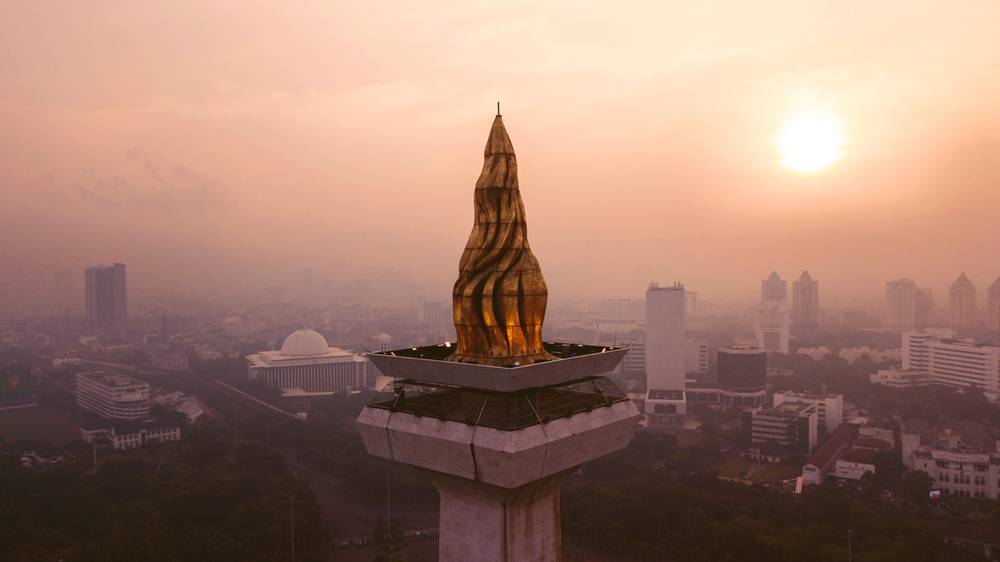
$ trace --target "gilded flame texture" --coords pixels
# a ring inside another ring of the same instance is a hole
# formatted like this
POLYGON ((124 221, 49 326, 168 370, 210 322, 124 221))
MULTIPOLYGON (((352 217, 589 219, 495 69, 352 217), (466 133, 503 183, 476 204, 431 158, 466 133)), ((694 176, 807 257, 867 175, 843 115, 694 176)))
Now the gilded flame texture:
POLYGON ((519 190, 516 159, 511 141, 504 127, 501 115, 496 115, 485 149, 483 169, 475 187, 475 219, 473 228, 459 265, 459 276, 453 288, 453 312, 457 335, 457 349, 448 360, 502 366, 529 364, 555 358, 544 350, 541 337, 547 299, 547 288, 538 263, 528 244, 524 207, 519 190))

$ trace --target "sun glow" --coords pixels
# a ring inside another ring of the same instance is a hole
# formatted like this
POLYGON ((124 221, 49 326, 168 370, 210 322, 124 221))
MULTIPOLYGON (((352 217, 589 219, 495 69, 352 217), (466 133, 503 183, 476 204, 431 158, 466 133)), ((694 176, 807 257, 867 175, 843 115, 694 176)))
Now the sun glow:
POLYGON ((793 116, 784 127, 777 139, 778 149, 781 157, 780 161, 783 166, 792 171, 808 174, 818 173, 827 169, 842 157, 845 139, 838 120, 834 116, 812 113, 804 113, 793 116))

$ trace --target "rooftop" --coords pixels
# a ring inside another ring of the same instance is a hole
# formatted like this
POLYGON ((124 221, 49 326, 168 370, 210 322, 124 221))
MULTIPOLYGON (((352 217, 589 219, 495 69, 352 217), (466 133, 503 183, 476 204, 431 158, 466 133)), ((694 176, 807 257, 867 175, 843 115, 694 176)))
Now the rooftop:
POLYGON ((848 447, 856 432, 856 428, 848 424, 842 424, 838 429, 828 436, 824 443, 811 454, 808 459, 807 464, 820 468, 821 470, 826 468, 841 450, 848 447))
POLYGON ((856 448, 866 449, 878 451, 884 451, 892 448, 892 445, 881 439, 872 437, 862 436, 855 440, 853 446, 856 448))
POLYGON ((809 402, 788 401, 769 409, 765 409, 759 412, 766 415, 797 416, 815 411, 815 406, 809 402))
POLYGON ((842 455, 840 460, 843 460, 847 462, 874 464, 877 455, 877 451, 871 449, 857 448, 851 448, 842 455))
POLYGON ((834 393, 827 393, 809 392, 805 391, 801 392, 797 392, 788 390, 790 391, 779 391, 774 394, 780 394, 784 396, 788 396, 810 400, 818 400, 842 397, 842 394, 834 393))
POLYGON ((85 372, 77 374, 77 379, 86 379, 108 387, 116 388, 149 386, 145 382, 139 381, 123 374, 106 371, 97 371, 93 372, 85 372))

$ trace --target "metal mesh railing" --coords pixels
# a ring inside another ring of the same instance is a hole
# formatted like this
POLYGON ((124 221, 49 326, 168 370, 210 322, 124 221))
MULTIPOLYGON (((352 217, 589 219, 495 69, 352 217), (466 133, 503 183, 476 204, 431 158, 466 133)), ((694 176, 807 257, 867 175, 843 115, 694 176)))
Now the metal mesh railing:
POLYGON ((368 406, 377 408, 509 431, 515 430, 607 406, 627 399, 626 395, 607 377, 590 377, 559 385, 529 389, 507 393, 409 380, 396 381, 386 386, 368 406))

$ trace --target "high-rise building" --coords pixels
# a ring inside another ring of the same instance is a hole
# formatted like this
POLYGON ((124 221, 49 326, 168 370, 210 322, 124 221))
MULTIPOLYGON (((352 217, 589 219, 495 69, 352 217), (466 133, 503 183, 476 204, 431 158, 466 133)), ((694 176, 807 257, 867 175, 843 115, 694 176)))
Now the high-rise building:
POLYGON ((988 291, 988 325, 989 329, 995 332, 1000 331, 1000 276, 990 287, 988 291))
POLYGON ((818 292, 818 282, 813 280, 807 271, 803 271, 798 280, 793 282, 792 315, 792 320, 794 323, 806 326, 813 326, 817 325, 819 317, 818 292))
POLYGON ((950 313, 949 320, 952 328, 961 329, 974 327, 976 320, 976 288, 963 272, 950 287, 949 294, 950 313))
POLYGON ((773 351, 787 354, 789 350, 790 312, 785 303, 778 301, 765 301, 753 309, 753 322, 757 346, 767 351, 773 351))
POLYGON ((886 312, 885 327, 890 330, 899 331, 906 331, 914 329, 916 296, 918 290, 913 280, 901 278, 897 280, 887 281, 886 286, 886 312))
POLYGON ((710 338, 703 336, 693 336, 687 338, 685 345, 686 356, 685 367, 686 373, 691 374, 704 374, 709 372, 710 366, 710 338))
POLYGON ((627 352, 621 363, 621 371, 624 373, 636 374, 645 372, 646 364, 646 349, 645 340, 640 338, 627 343, 627 352))
POLYGON ((934 311, 935 303, 932 289, 926 288, 917 288, 914 299, 914 328, 919 330, 924 329, 932 325, 934 321, 934 311))
POLYGON ((598 320, 602 322, 622 323, 633 322, 637 324, 644 324, 646 315, 646 304, 644 300, 640 299, 605 299, 601 301, 600 308, 598 315, 598 320))
POLYGON ((685 291, 685 317, 690 318, 698 316, 699 311, 698 308, 698 291, 685 291))
POLYGON ((100 372, 79 372, 76 377, 76 386, 77 402, 80 407, 107 419, 118 420, 141 420, 149 416, 150 410, 149 394, 150 390, 149 384, 118 373, 99 371, 100 372))
POLYGON ((85 270, 85 287, 86 317, 88 322, 93 326, 105 327, 123 324, 127 318, 127 298, 125 265, 121 263, 116 263, 111 266, 102 265, 89 267, 85 270))
MULTIPOLYGON (((650 394, 656 391, 668 391, 672 397, 678 392, 682 397, 686 378, 685 329, 685 298, 683 285, 677 283, 669 287, 662 287, 653 282, 646 292, 646 362, 647 388, 650 394)), ((676 406, 677 414, 683 414, 683 399, 681 404, 670 404, 676 406)), ((647 399, 647 411, 656 404, 647 399)))
POLYGON ((422 319, 423 323, 435 326, 443 325, 450 321, 450 311, 445 302, 437 301, 429 301, 423 303, 423 310, 422 319))
POLYGON ((787 282, 781 279, 776 272, 772 271, 768 278, 761 281, 761 302, 768 302, 772 301, 779 302, 785 302, 787 294, 787 282))

